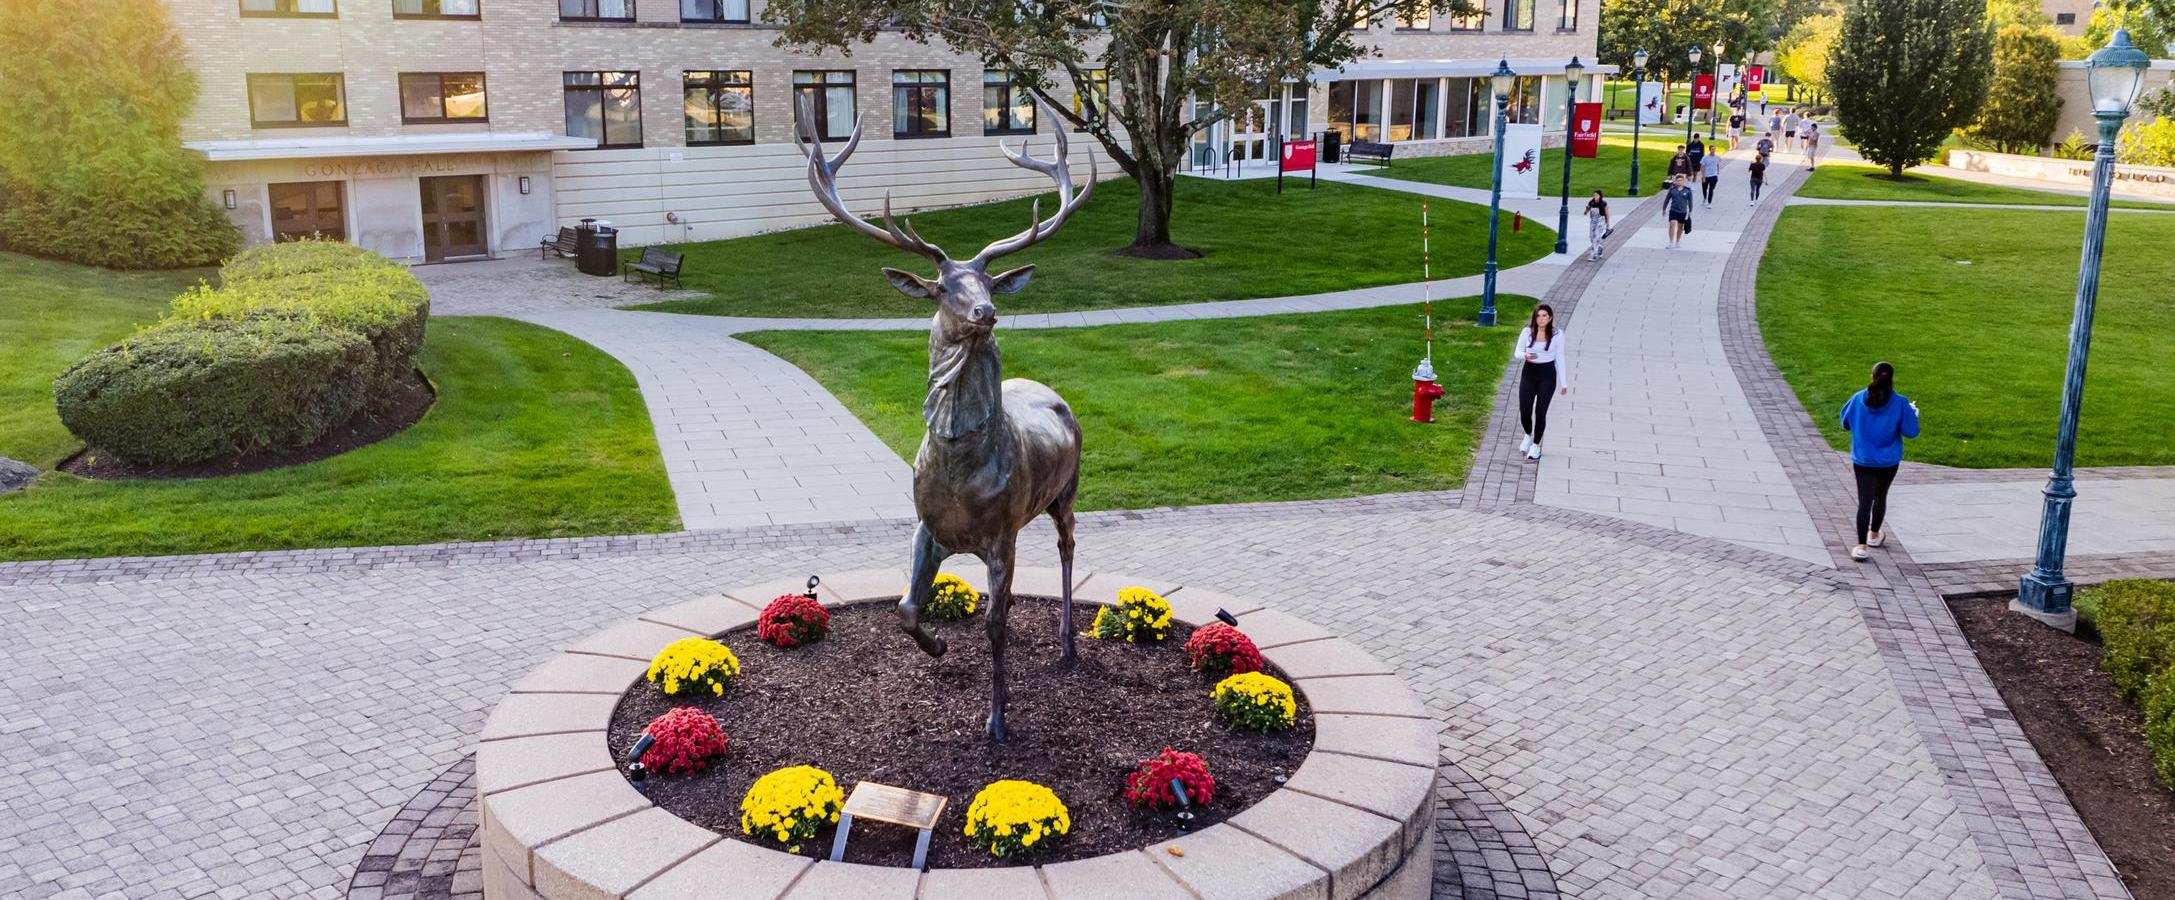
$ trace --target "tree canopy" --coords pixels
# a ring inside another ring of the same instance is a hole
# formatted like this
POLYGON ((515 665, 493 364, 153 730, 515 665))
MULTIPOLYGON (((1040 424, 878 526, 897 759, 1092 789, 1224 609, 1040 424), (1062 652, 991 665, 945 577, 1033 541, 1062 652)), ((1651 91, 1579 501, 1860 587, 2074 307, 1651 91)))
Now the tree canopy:
POLYGON ((1985 103, 1976 120, 1965 131, 1966 136, 2002 152, 2035 154, 2049 143, 2063 104, 2058 92, 2060 43, 2058 34, 2044 26, 2013 24, 1998 29, 1994 43, 1992 80, 1985 103))
POLYGON ((1723 45, 1722 62, 1736 61, 1769 49, 1781 6, 1780 0, 1716 0, 1699 3, 1674 2, 1670 0, 1603 0, 1599 56, 1603 62, 1616 64, 1629 72, 1633 67, 1633 54, 1641 48, 1649 52, 1648 72, 1667 81, 1682 81, 1697 73, 1714 71, 1714 45, 1723 45), (1689 62, 1689 49, 1699 47, 1704 55, 1696 67, 1689 62))
POLYGON ((1846 10, 1828 74, 1840 127, 1862 156, 1900 176, 1903 169, 1931 159, 1950 132, 1973 121, 1985 100, 1991 78, 1991 34, 1986 25, 1984 0, 1853 0, 1846 10))
POLYGON ((1804 19, 1783 37, 1776 51, 1776 64, 1790 80, 1823 95, 1829 91, 1828 72, 1829 62, 1841 32, 1842 16, 1840 12, 1826 12, 1804 19))

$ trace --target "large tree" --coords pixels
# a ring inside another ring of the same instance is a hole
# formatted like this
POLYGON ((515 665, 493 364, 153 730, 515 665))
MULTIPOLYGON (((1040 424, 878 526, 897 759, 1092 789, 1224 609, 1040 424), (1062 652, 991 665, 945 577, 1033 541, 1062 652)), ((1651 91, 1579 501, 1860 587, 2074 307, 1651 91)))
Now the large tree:
POLYGON ((2059 35, 2047 27, 2012 24, 1998 30, 1993 48, 1993 77, 1985 103, 1976 120, 1965 131, 1966 136, 2003 152, 2035 154, 2049 143, 2063 104, 2057 90, 2060 49, 2059 35))
POLYGON ((27 252, 114 267, 157 268, 212 264, 238 246, 235 231, 206 200, 200 161, 180 145, 179 122, 193 107, 198 84, 161 0, 0 0, 0 105, 0 243, 27 252))
POLYGON ((1853 0, 1846 10, 1839 40, 1829 64, 1828 76, 1842 130, 1864 158, 1889 169, 1891 176, 1931 158, 1949 133, 1971 122, 1984 102, 1991 77, 1991 35, 1986 24, 1984 0, 1853 0))
POLYGON ((1838 12, 1829 12, 1803 19, 1783 37, 1776 50, 1776 64, 1791 81, 1813 91, 1816 101, 1829 91, 1828 64, 1841 31, 1842 15, 1838 12))
POLYGON ((2155 58, 2170 54, 2170 41, 2175 39, 2175 22, 2146 3, 2135 0, 2103 0, 2092 12, 2078 49, 2080 58, 2106 45, 2117 29, 2128 29, 2133 44, 2155 58))
POLYGON ((1662 81, 1665 97, 1672 84, 1690 79, 1695 74, 1713 72, 1716 61, 1712 50, 1718 42, 1724 47, 1721 62, 1730 62, 1750 57, 1771 47, 1773 28, 1780 10, 1779 0, 1714 0, 1692 4, 1675 0, 1602 0, 1599 58, 1631 72, 1636 50, 1649 52, 1648 74, 1662 81), (1690 64, 1688 51, 1697 46, 1704 55, 1697 66, 1690 64))
POLYGON ((872 40, 880 30, 897 30, 913 41, 940 41, 956 52, 982 59, 990 70, 1009 70, 1068 126, 1089 132, 1140 187, 1138 223, 1129 254, 1162 258, 1193 255, 1172 243, 1170 230, 1175 175, 1185 162, 1192 136, 1237 110, 1244 110, 1272 86, 1369 54, 1354 32, 1393 16, 1478 14, 1470 0, 1141 0, 1127 3, 1080 0, 772 0, 764 16, 783 27, 780 44, 845 51, 872 40), (1111 96, 1099 103, 1091 71, 1106 72, 1111 96), (1072 96, 1089 98, 1076 112, 1059 85, 1069 85, 1072 96))

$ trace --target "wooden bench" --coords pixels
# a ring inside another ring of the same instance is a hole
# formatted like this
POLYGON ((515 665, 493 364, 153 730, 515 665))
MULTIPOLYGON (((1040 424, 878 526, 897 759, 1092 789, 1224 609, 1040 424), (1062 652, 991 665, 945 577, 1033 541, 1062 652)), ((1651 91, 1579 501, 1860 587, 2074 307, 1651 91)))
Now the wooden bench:
POLYGON ((574 258, 578 251, 576 230, 571 227, 563 227, 558 230, 556 238, 547 237, 540 242, 540 259, 550 258, 554 254, 561 258, 574 258))
POLYGON ((1364 141, 1353 141, 1345 150, 1346 158, 1353 162, 1373 162, 1385 167, 1389 166, 1394 147, 1390 144, 1364 141))
POLYGON ((627 265, 624 276, 627 281, 638 282, 646 278, 654 278, 661 289, 669 283, 672 287, 680 287, 680 274, 684 258, 683 254, 668 252, 655 247, 645 247, 638 262, 627 265))

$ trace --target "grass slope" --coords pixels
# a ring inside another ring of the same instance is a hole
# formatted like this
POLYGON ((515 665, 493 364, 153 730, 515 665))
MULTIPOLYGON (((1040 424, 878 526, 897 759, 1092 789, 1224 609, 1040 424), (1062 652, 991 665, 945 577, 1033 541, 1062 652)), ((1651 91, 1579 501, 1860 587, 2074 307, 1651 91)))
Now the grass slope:
MULTIPOLYGON (((1901 178, 1890 178, 1884 168, 1830 162, 1819 166, 1794 195, 1813 198, 1861 200, 1900 200, 1930 202, 2052 205, 2081 207, 2087 204, 2087 197, 2048 191, 1980 183, 1959 179, 1906 172, 1901 178)), ((2168 204, 2119 199, 2112 202, 2117 208, 2175 209, 2168 204)))
MULTIPOLYGON (((1482 189, 1490 189, 1492 152, 1394 160, 1392 167, 1379 171, 1369 170, 1364 173, 1387 179, 1414 181, 1482 189)), ((1572 167, 1572 195, 1574 219, 1579 219, 1584 200, 1597 188, 1609 197, 1627 196, 1631 152, 1630 141, 1607 138, 1600 145, 1597 158, 1576 160, 1572 167)), ((1681 140, 1681 131, 1674 139, 1665 133, 1659 141, 1651 135, 1641 141, 1639 152, 1643 195, 1654 192, 1665 174, 1676 143, 1681 140)), ((1542 162, 1541 192, 1544 197, 1560 196, 1562 154, 1560 148, 1545 150, 1542 162)))
MULTIPOLYGON (((437 404, 419 424, 380 443, 303 466, 217 479, 97 482, 50 471, 27 491, 0 497, 0 559, 162 554, 662 531, 677 527, 676 506, 661 465, 646 409, 628 371, 610 356, 561 333, 500 318, 433 319, 422 365, 441 393, 437 404)), ((78 447, 53 415, 49 379, 73 358, 157 317, 181 277, 128 275, 0 255, 0 446, 46 468, 78 447)))
MULTIPOLYGON (((1499 296, 1502 326, 1486 331, 1469 324, 1476 297, 1438 303, 1435 368, 1447 393, 1432 426, 1409 422, 1410 372, 1420 353, 1420 308, 1412 306, 1264 317, 1002 333, 1007 376, 1035 379, 1058 389, 1073 407, 1086 432, 1080 502, 1084 510, 1327 498, 1461 487, 1515 332, 1534 304, 1530 298, 1499 296)), ((745 338, 801 366, 832 391, 902 457, 911 459, 925 429, 920 412, 927 366, 926 335, 916 332, 795 332, 761 332, 745 338)))
MULTIPOLYGON (((1130 243, 1137 219, 1137 185, 1127 178, 1105 182, 1054 239, 1001 260, 995 267, 1037 266, 1032 287, 998 301, 1006 313, 1052 312, 1295 295, 1419 281, 1419 196, 1325 182, 1313 190, 1290 183, 1280 197, 1269 181, 1217 182, 1181 177, 1178 182, 1173 233, 1177 243, 1206 252, 1202 260, 1150 261, 1114 255, 1111 251, 1130 243)), ((877 270, 885 265, 931 275, 929 263, 832 224, 744 238, 684 245, 686 287, 710 293, 709 298, 653 304, 645 308, 687 313, 742 316, 879 317, 928 315, 929 304, 899 294, 877 270)), ((1021 231, 1029 221, 1029 198, 914 215, 915 230, 959 258, 969 256, 990 241, 1021 231)), ((1485 258, 1486 210, 1436 202, 1432 213, 1437 278, 1478 273, 1485 258)), ((1505 268, 1541 258, 1553 247, 1553 232, 1531 228, 1516 236, 1504 227, 1500 262, 1505 268)), ((1045 216, 1052 210, 1053 195, 1042 197, 1045 216)))
MULTIPOLYGON (((1897 364, 1899 389, 1921 405, 1925 433, 1908 447, 1909 459, 1965 467, 2037 467, 2050 459, 2062 385, 2083 216, 2030 211, 1796 207, 1785 210, 1758 274, 1758 319, 1767 348, 1833 447, 1847 448, 1847 436, 1834 421, 1835 410, 1866 381, 1871 363, 1884 358, 1897 364)), ((2078 452, 2079 465, 2175 465, 2175 389, 2175 308, 2166 303, 2166 286, 2175 280, 2175 257, 2165 250, 2175 238, 2175 217, 2119 216, 2110 219, 2078 452)))

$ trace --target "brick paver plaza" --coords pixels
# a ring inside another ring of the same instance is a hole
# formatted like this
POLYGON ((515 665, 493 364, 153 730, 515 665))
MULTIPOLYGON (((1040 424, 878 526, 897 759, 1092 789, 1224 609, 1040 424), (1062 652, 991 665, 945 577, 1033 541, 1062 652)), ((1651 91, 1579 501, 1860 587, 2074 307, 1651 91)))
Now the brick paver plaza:
MULTIPOLYGON (((2023 480, 1907 480, 1897 491, 1899 545, 1874 565, 1837 567, 1845 487, 1826 448, 1767 361, 1749 321, 1751 269, 1797 173, 1785 157, 1767 203, 1748 211, 1735 165, 1687 250, 1660 250, 1652 202, 1619 201, 1624 228, 1606 262, 1528 267, 1517 290, 1548 295, 1570 312, 1575 381, 1541 465, 1510 462, 1504 391, 1465 492, 1085 515, 1079 538, 1081 569, 1156 573, 1249 596, 1331 629, 1392 665, 1439 721, 1438 897, 2125 897, 2124 889, 1988 682, 1911 552, 1964 560, 2011 556, 2006 523, 1969 548, 1906 513, 1926 491, 2013 493, 2023 480)), ((474 896, 472 761, 484 716, 531 666, 614 620, 754 579, 905 564, 904 465, 804 374, 733 339, 749 322, 617 312, 586 303, 515 303, 499 310, 574 333, 629 362, 650 401, 684 519, 695 532, 664 536, 0 565, 0 897, 361 897, 474 896), (850 455, 812 458, 778 450, 799 437, 850 455), (806 502, 808 516, 780 515, 771 500, 806 502)), ((1405 301, 1411 288, 1261 302, 1257 312, 1405 301)), ((1186 310, 1111 311, 1112 320, 1244 314, 1242 305, 1202 303, 1186 310)), ((1052 538, 1040 523, 1021 539, 1021 566, 1055 566, 1052 538)), ((2151 480, 2125 503, 2167 511, 2175 480, 2151 480)))

